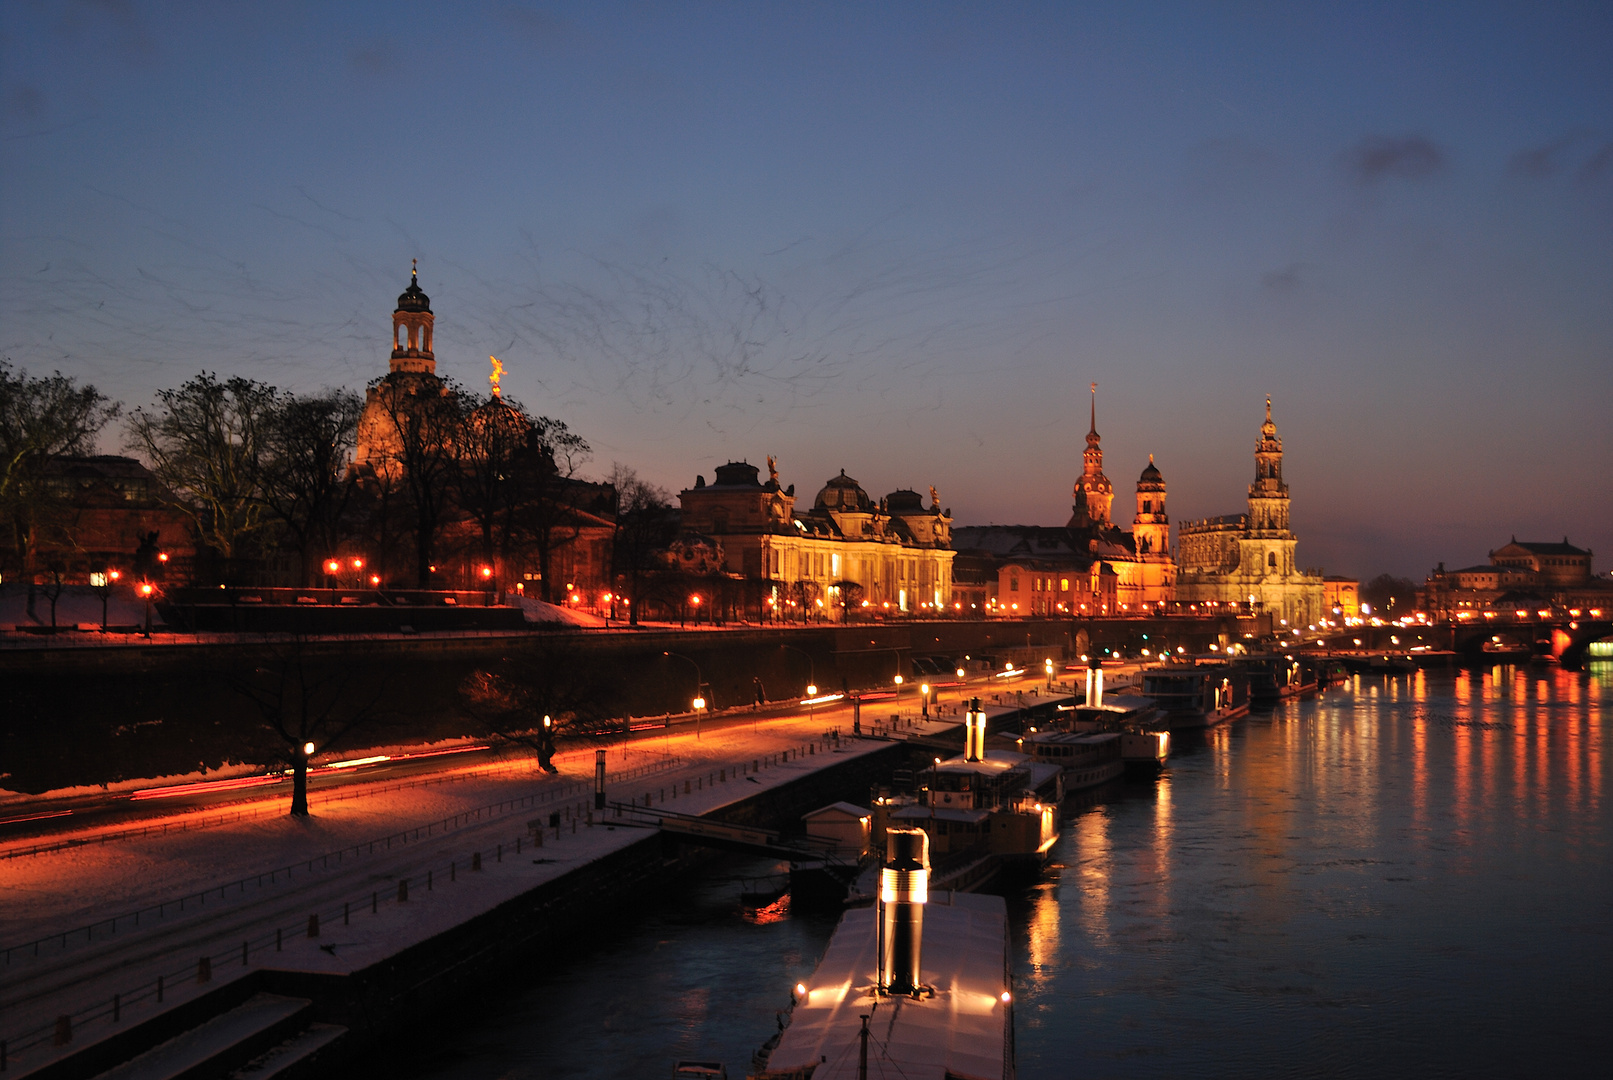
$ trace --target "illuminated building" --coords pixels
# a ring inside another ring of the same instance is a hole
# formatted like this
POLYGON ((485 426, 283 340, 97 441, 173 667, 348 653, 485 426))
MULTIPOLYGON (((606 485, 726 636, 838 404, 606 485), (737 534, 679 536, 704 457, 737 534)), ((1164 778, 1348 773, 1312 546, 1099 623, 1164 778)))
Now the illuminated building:
POLYGON ((1179 528, 1176 599, 1183 603, 1253 604, 1273 616, 1299 625, 1331 615, 1321 572, 1301 569, 1295 563, 1296 537, 1289 526, 1289 491, 1282 474, 1282 443, 1276 432, 1268 397, 1265 418, 1255 450, 1256 476, 1248 491, 1248 513, 1183 523, 1179 528))
POLYGON ((954 529, 954 546, 970 580, 980 580, 983 600, 970 599, 984 610, 1003 615, 1107 615, 1140 612, 1174 600, 1177 566, 1171 552, 1170 522, 1166 510, 1167 486, 1152 457, 1136 483, 1136 508, 1130 533, 1112 522, 1113 485, 1103 472, 1103 452, 1095 421, 1095 383, 1082 470, 1074 484, 1072 514, 1064 528, 1038 526, 979 526, 954 529))
POLYGON ((916 491, 896 490, 877 503, 844 471, 827 481, 808 510, 797 510, 794 485, 782 489, 771 457, 767 482, 760 481, 757 466, 735 461, 718 467, 711 485, 702 476, 679 496, 685 535, 674 548, 711 562, 723 572, 762 584, 775 615, 839 619, 848 611, 884 614, 936 612, 951 605, 951 515, 940 507, 932 487, 930 507, 916 491))
POLYGON ((1498 608, 1535 610, 1543 606, 1598 608, 1613 606, 1613 582, 1593 576, 1591 550, 1574 547, 1565 536, 1562 542, 1519 542, 1514 536, 1507 544, 1489 553, 1490 563, 1447 571, 1442 562, 1427 579, 1418 599, 1419 609, 1441 618, 1498 608))

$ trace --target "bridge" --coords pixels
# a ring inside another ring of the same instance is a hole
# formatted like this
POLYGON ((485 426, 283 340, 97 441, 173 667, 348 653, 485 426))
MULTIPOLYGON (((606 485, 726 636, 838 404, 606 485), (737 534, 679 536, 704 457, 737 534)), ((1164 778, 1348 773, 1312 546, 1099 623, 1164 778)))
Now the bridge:
POLYGON ((1360 638, 1367 649, 1405 649, 1411 642, 1437 649, 1447 649, 1474 660, 1483 658, 1487 644, 1514 652, 1526 652, 1531 656, 1552 657, 1565 667, 1576 668, 1585 663, 1590 643, 1613 636, 1613 620, 1604 613, 1585 619, 1569 611, 1560 612, 1545 609, 1541 611, 1505 611, 1474 613, 1472 618, 1448 619, 1433 623, 1402 626, 1352 627, 1340 634, 1340 638, 1360 638))

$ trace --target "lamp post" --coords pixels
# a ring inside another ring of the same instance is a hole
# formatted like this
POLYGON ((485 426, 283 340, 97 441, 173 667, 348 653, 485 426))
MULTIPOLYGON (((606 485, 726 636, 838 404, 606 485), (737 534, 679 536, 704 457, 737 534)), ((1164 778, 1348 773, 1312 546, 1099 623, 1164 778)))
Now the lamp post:
POLYGON ((145 622, 144 637, 149 640, 151 636, 152 620, 152 605, 151 600, 154 590, 153 586, 149 581, 141 583, 140 592, 145 602, 145 622))
POLYGON ((331 604, 336 604, 336 590, 338 586, 338 577, 341 567, 339 561, 335 559, 329 559, 324 566, 330 581, 331 604))
POLYGON ((896 694, 895 701, 898 714, 900 710, 900 695, 904 679, 903 675, 898 672, 894 677, 894 683, 896 690, 896 694))
POLYGON ((1044 665, 1046 673, 1047 690, 1051 693, 1053 684, 1054 666, 1052 658, 1046 658, 1044 665))
POLYGON ((669 651, 663 651, 664 656, 681 659, 690 663, 695 669, 697 680, 695 695, 692 701, 692 707, 695 714, 697 729, 697 739, 700 738, 700 719, 701 711, 705 709, 707 704, 706 700, 702 693, 704 682, 698 663, 691 658, 681 654, 669 651))
POLYGON ((495 590, 492 579, 493 573, 493 568, 488 565, 481 566, 481 576, 486 587, 487 591, 487 598, 485 606, 489 607, 493 606, 493 598, 495 590))
POLYGON ((926 682, 921 684, 921 716, 926 719, 929 717, 929 703, 932 690, 931 686, 926 682))
POLYGON ((121 577, 121 572, 115 569, 111 569, 100 572, 90 574, 90 584, 96 589, 102 601, 103 613, 101 628, 105 633, 108 625, 108 599, 111 589, 121 577))

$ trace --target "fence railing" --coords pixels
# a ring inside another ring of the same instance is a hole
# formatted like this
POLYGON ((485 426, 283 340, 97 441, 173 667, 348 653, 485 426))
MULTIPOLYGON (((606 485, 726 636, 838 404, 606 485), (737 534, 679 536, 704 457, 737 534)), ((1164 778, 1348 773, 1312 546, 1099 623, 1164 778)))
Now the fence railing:
MULTIPOLYGON (((93 942, 98 928, 105 934, 116 934, 120 922, 134 928, 141 926, 141 917, 165 919, 170 908, 177 914, 186 910, 186 904, 205 906, 207 896, 217 893, 222 901, 232 889, 244 894, 248 885, 260 888, 278 883, 282 876, 288 880, 301 867, 304 873, 312 873, 316 862, 325 870, 333 857, 340 866, 350 852, 353 857, 374 853, 377 846, 389 851, 394 840, 401 844, 433 836, 522 807, 554 802, 592 789, 592 782, 568 781, 554 789, 459 812, 446 817, 266 870, 225 884, 213 886, 69 930, 57 932, 18 945, 3 947, 4 964, 9 966, 14 954, 39 956, 43 946, 54 943, 60 951, 65 951, 71 941, 93 942)), ((668 759, 607 776, 607 782, 617 784, 665 771, 680 763, 678 759, 668 759)))

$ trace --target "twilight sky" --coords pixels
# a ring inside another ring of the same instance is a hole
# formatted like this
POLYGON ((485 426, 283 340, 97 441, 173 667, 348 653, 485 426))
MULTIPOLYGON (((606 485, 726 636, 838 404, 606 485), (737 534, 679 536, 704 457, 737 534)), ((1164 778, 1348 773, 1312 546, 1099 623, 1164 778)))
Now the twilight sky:
POLYGON ((415 257, 437 318, 438 371, 485 389, 489 353, 506 362, 506 391, 591 441, 595 475, 619 460, 675 492, 726 459, 779 457, 781 478, 806 499, 843 467, 874 495, 935 484, 959 524, 1065 522, 1094 380, 1117 518, 1129 523, 1135 477, 1155 453, 1175 520, 1242 510, 1265 394, 1274 398, 1302 563, 1360 576, 1476 563, 1509 537, 1573 540, 1613 566, 1613 5, 1589 4, 923 4, 13 3, 0 21, 0 354, 38 374, 59 368, 134 406, 206 368, 301 390, 363 383, 387 370, 391 311, 415 257))

